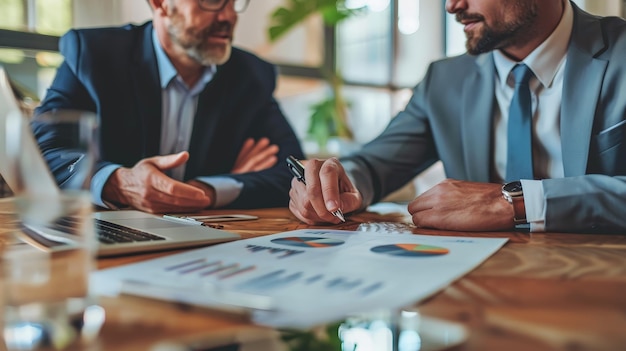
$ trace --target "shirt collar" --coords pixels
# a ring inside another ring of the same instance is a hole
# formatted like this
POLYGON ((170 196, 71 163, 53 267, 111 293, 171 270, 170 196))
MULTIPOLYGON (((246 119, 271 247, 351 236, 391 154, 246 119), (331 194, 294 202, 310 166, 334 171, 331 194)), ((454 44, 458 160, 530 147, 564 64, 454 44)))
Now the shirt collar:
POLYGON ((155 30, 153 29, 152 33, 153 45, 155 50, 161 86, 162 89, 165 89, 169 84, 176 76, 177 72, 175 68, 165 53, 159 41, 155 30))
MULTIPOLYGON (((182 78, 179 77, 176 69, 173 65, 163 49, 160 43, 155 30, 153 28, 152 33, 152 38, 156 56, 161 88, 166 89, 172 80, 178 77, 180 82, 184 85, 182 82, 182 78)), ((190 89, 195 91, 200 90, 212 79, 216 71, 216 65, 206 66, 201 78, 195 86, 190 89)))
MULTIPOLYGON (((550 87, 555 76, 567 53, 568 46, 573 26, 573 10, 570 2, 566 0, 565 3, 564 13, 558 25, 549 37, 529 54, 522 62, 530 68, 541 84, 545 87, 550 87)), ((510 71, 515 65, 519 63, 512 60, 505 55, 498 49, 494 53, 494 61, 500 84, 505 88, 510 71)))

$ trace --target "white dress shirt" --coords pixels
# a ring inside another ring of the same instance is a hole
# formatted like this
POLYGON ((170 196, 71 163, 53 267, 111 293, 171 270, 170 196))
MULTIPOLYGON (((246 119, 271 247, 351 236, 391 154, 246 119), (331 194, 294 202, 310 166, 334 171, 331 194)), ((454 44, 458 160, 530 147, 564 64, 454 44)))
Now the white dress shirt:
POLYGON ((565 1, 565 11, 557 27, 550 36, 521 62, 515 62, 498 50, 494 52, 496 75, 495 93, 498 107, 495 112, 494 121, 494 165, 496 180, 500 181, 505 179, 507 156, 507 134, 508 112, 514 91, 514 82, 511 71, 516 64, 524 63, 535 73, 530 82, 533 118, 533 163, 535 180, 522 180, 527 221, 531 224, 531 231, 542 231, 545 227, 545 204, 542 185, 540 179, 551 178, 560 178, 564 176, 560 131, 560 118, 564 70, 567 60, 567 51, 573 25, 573 10, 569 1, 565 1))

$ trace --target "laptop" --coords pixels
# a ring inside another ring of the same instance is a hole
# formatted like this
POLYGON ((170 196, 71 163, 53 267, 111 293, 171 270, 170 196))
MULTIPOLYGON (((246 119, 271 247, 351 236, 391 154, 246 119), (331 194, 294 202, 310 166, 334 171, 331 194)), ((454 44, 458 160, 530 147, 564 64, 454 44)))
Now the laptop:
MULTIPOLYGON (((93 216, 99 243, 97 253, 99 257, 199 246, 224 242, 240 239, 240 235, 200 224, 202 222, 168 220, 163 217, 133 210, 93 212, 93 216)), ((26 118, 22 116, 18 103, 12 90, 9 79, 4 69, 0 65, 0 172, 10 188, 14 190, 21 186, 35 193, 45 192, 53 195, 58 192, 58 188, 41 154, 27 123, 20 123, 26 118), (6 137, 12 132, 24 133, 19 155, 28 159, 30 171, 18 182, 12 164, 9 150, 11 143, 6 137)), ((60 219, 58 228, 23 228, 26 241, 41 249, 52 251, 64 250, 72 247, 71 234, 63 228, 72 224, 60 223, 67 219, 60 219)))
MULTIPOLYGON (((135 210, 123 210, 119 211, 102 211, 93 213, 94 224, 98 242, 97 256, 102 257, 192 247, 225 242, 240 239, 240 235, 222 230, 198 224, 179 222, 165 219, 160 216, 150 214, 135 210)), ((40 249, 51 252, 63 251, 73 248, 76 244, 72 237, 75 221, 70 217, 62 217, 52 226, 23 225, 20 235, 22 240, 40 249)))

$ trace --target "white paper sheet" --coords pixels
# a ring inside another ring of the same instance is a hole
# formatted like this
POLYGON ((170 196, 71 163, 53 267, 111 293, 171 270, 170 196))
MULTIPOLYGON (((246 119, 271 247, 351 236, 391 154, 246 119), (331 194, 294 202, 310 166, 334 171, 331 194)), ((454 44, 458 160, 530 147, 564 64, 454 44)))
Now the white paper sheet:
POLYGON ((293 327, 306 328, 322 323, 339 320, 350 314, 382 309, 400 308, 414 303, 435 293, 470 271, 499 249, 508 240, 504 238, 486 238, 385 234, 350 231, 305 229, 227 243, 133 264, 95 272, 92 278, 92 289, 96 294, 114 295, 123 292, 194 304, 212 306, 220 301, 273 311, 255 311, 252 316, 255 322, 277 327, 293 327))

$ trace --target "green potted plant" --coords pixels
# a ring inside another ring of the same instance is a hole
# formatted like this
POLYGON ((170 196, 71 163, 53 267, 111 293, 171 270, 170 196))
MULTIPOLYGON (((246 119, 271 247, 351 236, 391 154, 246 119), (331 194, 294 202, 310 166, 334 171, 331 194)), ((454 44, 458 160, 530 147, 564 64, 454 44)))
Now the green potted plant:
MULTIPOLYGON (((349 104, 345 99, 342 93, 343 79, 337 70, 333 67, 322 66, 323 75, 330 88, 330 93, 328 97, 311 107, 311 116, 308 131, 308 135, 316 141, 321 150, 325 150, 328 139, 334 136, 351 140, 352 133, 347 123, 347 116, 349 104)), ((298 24, 303 22, 312 15, 321 15, 325 25, 335 28, 338 23, 362 11, 365 8, 349 9, 345 6, 346 0, 284 0, 284 4, 276 9, 271 16, 271 23, 268 32, 270 41, 274 42, 287 33, 298 24)))

